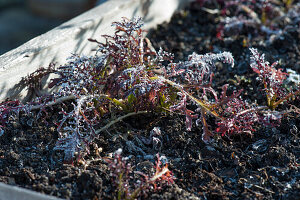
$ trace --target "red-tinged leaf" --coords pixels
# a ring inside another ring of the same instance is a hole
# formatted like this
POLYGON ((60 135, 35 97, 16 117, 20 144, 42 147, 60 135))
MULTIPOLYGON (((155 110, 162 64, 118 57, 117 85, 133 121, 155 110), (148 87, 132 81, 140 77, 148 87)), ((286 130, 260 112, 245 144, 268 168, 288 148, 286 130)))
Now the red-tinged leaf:
POLYGON ((194 112, 190 110, 186 109, 185 113, 186 115, 186 129, 189 131, 191 131, 192 125, 192 119, 197 119, 198 117, 197 113, 196 115, 192 115, 194 112))
POLYGON ((156 99, 156 95, 157 93, 153 88, 151 91, 150 89, 149 95, 149 99, 152 104, 154 104, 156 99))
POLYGON ((202 139, 205 143, 210 143, 214 135, 207 127, 203 126, 203 130, 202 139))
POLYGON ((222 124, 218 123, 219 127, 217 127, 215 131, 218 133, 219 133, 223 136, 225 136, 228 130, 228 128, 227 128, 222 124))
POLYGON ((201 116, 200 116, 203 128, 202 140, 206 143, 209 143, 210 142, 212 137, 214 136, 208 128, 208 125, 205 118, 205 111, 202 107, 201 110, 201 116))

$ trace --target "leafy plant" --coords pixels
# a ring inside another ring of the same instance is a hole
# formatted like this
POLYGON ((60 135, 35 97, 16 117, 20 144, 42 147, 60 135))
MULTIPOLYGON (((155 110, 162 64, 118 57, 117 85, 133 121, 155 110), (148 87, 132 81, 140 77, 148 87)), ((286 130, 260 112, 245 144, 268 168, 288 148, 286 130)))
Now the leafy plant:
POLYGON ((142 172, 138 171, 133 171, 131 164, 127 160, 129 159, 121 156, 122 150, 123 149, 119 149, 114 153, 114 157, 110 158, 106 158, 106 163, 107 161, 110 171, 110 175, 114 184, 117 189, 117 200, 125 199, 125 200, 141 198, 142 197, 146 197, 150 191, 154 191, 161 190, 164 185, 173 184, 175 179, 172 174, 172 172, 168 169, 168 165, 166 163, 163 167, 158 154, 157 155, 157 160, 155 165, 153 168, 154 172, 152 175, 148 175, 142 172))
MULTIPOLYGON (((228 95, 228 84, 224 85, 220 94, 215 88, 213 81, 215 66, 215 62, 220 62, 234 66, 233 56, 229 52, 215 53, 209 53, 202 55, 194 53, 188 57, 188 61, 175 63, 173 59, 174 55, 161 49, 157 52, 152 48, 149 40, 143 36, 142 23, 141 17, 130 20, 123 18, 123 20, 112 24, 116 29, 115 34, 111 36, 105 35, 105 43, 90 39, 90 41, 97 43, 99 47, 96 55, 90 57, 74 55, 70 58, 68 63, 52 71, 60 76, 52 80, 48 87, 59 86, 59 92, 46 96, 42 96, 25 105, 15 102, 2 103, 1 112, 2 128, 8 123, 7 119, 11 113, 25 111, 31 114, 34 109, 47 114, 46 108, 70 99, 70 107, 60 109, 60 118, 56 121, 59 138, 54 149, 64 151, 66 162, 72 162, 77 153, 77 159, 82 158, 88 151, 89 144, 105 130, 115 123, 127 117, 143 113, 159 112, 164 113, 176 113, 185 115, 186 130, 193 131, 193 120, 203 129, 202 138, 205 143, 211 142, 216 132, 225 135, 247 133, 252 134, 257 123, 268 125, 274 125, 273 121, 279 121, 286 111, 276 111, 278 105, 299 94, 299 87, 293 92, 287 93, 283 86, 283 81, 288 75, 268 64, 256 49, 251 48, 252 58, 251 67, 258 75, 263 84, 267 99, 267 106, 260 106, 241 98, 242 90, 234 90, 228 95), (95 127, 102 123, 103 118, 107 118, 112 114, 119 114, 124 115, 112 121, 97 131, 95 127), (217 125, 216 129, 211 128, 213 122, 217 125), (209 119, 210 117, 215 119, 212 123, 209 119)), ((38 80, 42 79, 39 72, 38 80)))
POLYGON ((264 89, 265 94, 266 92, 267 106, 272 110, 274 110, 278 105, 294 96, 298 95, 300 92, 299 87, 297 91, 288 93, 287 88, 283 87, 283 83, 285 79, 286 79, 288 74, 282 72, 282 69, 276 69, 275 66, 279 63, 277 62, 273 63, 270 67, 269 62, 265 61, 264 56, 264 54, 260 55, 257 50, 258 49, 250 48, 251 54, 252 52, 251 61, 251 65, 250 65, 253 71, 258 74, 259 80, 263 83, 264 89))

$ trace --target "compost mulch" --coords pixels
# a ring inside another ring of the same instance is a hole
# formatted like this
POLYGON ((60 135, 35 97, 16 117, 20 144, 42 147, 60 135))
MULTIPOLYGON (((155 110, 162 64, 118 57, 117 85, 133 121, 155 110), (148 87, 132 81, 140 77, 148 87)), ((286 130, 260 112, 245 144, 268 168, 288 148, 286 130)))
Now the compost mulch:
MULTIPOLYGON (((206 144, 201 140, 202 128, 194 125, 191 131, 186 131, 185 117, 178 114, 167 115, 163 114, 147 114, 131 117, 116 124, 100 135, 90 146, 90 152, 84 157, 85 161, 66 165, 63 161, 63 152, 53 151, 58 135, 55 125, 50 123, 52 119, 60 118, 56 108, 49 109, 48 124, 42 120, 33 121, 29 116, 23 115, 19 116, 19 120, 12 120, 7 126, 5 132, 0 138, 0 181, 11 185, 15 185, 62 198, 79 199, 116 199, 115 187, 112 183, 107 163, 102 159, 115 151, 119 148, 123 148, 122 156, 129 156, 135 170, 145 170, 154 164, 156 153, 167 158, 170 169, 176 178, 173 185, 164 187, 161 191, 153 192, 141 199, 300 199, 300 111, 287 114, 278 126, 272 127, 257 126, 256 131, 249 134, 244 134, 220 137, 217 133, 212 144, 206 144), (140 144, 138 138, 148 136, 153 127, 160 127, 162 133, 161 137, 162 145, 156 148, 152 145, 140 144), (140 152, 129 147, 131 143, 141 148, 140 152)), ((268 42, 270 35, 256 34, 254 29, 247 29, 237 35, 228 36, 221 40, 216 37, 218 24, 220 20, 220 15, 209 13, 196 6, 191 6, 174 15, 169 23, 160 24, 155 30, 150 30, 148 36, 156 50, 161 46, 166 51, 174 53, 176 61, 185 60, 193 52, 200 53, 228 51, 232 53, 235 59, 235 68, 229 68, 224 65, 217 65, 214 81, 215 86, 220 89, 223 84, 230 84, 231 89, 244 88, 243 97, 264 104, 264 97, 254 74, 249 65, 249 59, 250 53, 248 47, 254 47, 266 54, 266 60, 273 61, 280 60, 280 65, 285 68, 291 68, 300 73, 300 33, 299 26, 285 29, 282 37, 273 40, 272 43, 268 42), (253 36, 249 39, 249 33, 253 36)), ((300 101, 296 99, 290 103, 300 108, 300 101)), ((281 110, 290 108, 288 104, 279 108, 281 110)), ((214 129, 214 122, 210 121, 210 127, 214 129)), ((112 119, 106 119, 101 126, 107 123, 112 119)), ((284 22, 282 26, 289 26, 288 22, 284 22)))

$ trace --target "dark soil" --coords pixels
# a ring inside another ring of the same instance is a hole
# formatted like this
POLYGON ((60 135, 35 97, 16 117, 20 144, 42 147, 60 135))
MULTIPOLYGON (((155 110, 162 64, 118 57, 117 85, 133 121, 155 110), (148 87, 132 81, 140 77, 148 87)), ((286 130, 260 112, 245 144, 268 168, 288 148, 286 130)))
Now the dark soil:
MULTIPOLYGON (((299 111, 286 115, 280 125, 275 127, 257 127, 257 131, 251 134, 237 135, 226 137, 216 136, 214 143, 207 145, 201 140, 202 128, 194 126, 190 132, 186 131, 184 115, 154 115, 150 114, 131 117, 113 126, 94 141, 90 148, 90 153, 85 156, 85 163, 69 164, 63 164, 63 153, 52 150, 58 137, 55 125, 33 120, 28 116, 22 115, 19 120, 12 120, 4 134, 0 138, 0 181, 11 185, 15 185, 62 198, 73 199, 111 199, 116 198, 115 187, 111 182, 110 173, 106 163, 101 159, 116 151, 119 147, 123 149, 123 156, 129 156, 135 170, 145 170, 154 164, 156 152, 167 157, 169 164, 169 168, 176 178, 174 185, 165 187, 160 191, 149 193, 147 199, 300 199, 300 115, 299 111), (162 134, 161 138, 162 144, 160 148, 155 148, 151 145, 141 145, 138 140, 141 136, 148 137, 153 127, 160 127, 162 134), (132 143, 141 150, 130 148, 132 143)), ((245 29, 239 34, 226 36, 221 40, 216 38, 218 24, 221 18, 218 14, 210 14, 194 5, 189 8, 174 15, 170 23, 161 24, 156 30, 149 31, 149 37, 156 50, 160 47, 167 51, 174 53, 176 61, 185 60, 193 52, 203 54, 209 52, 231 51, 235 58, 235 68, 230 69, 223 65, 219 65, 213 82, 218 88, 227 83, 233 88, 244 88, 243 97, 259 103, 264 103, 264 97, 261 93, 256 78, 249 65, 249 47, 254 47, 266 54, 266 60, 273 61, 280 60, 281 68, 290 68, 300 72, 300 27, 287 20, 282 22, 282 37, 275 38, 270 42, 271 35, 261 34, 251 29, 245 29)), ((48 122, 59 117, 54 107, 53 115, 48 116, 48 122)), ((290 103, 300 108, 299 98, 290 103)), ((104 125, 109 121, 102 121, 104 125)))

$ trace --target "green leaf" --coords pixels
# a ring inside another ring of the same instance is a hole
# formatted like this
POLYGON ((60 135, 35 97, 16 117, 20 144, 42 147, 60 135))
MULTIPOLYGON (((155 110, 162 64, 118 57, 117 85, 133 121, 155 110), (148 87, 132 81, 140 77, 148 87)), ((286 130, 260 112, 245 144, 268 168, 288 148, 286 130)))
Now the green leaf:
POLYGON ((136 100, 136 97, 131 93, 128 97, 128 102, 129 104, 133 104, 136 100))
POLYGON ((127 108, 127 107, 124 103, 123 104, 121 100, 118 100, 114 98, 113 100, 112 98, 113 103, 114 103, 118 106, 119 106, 124 110, 128 109, 127 108))

